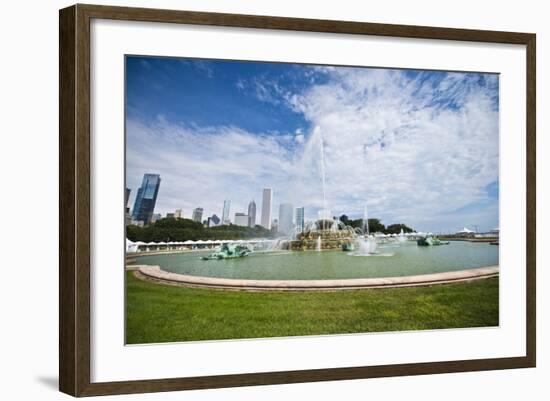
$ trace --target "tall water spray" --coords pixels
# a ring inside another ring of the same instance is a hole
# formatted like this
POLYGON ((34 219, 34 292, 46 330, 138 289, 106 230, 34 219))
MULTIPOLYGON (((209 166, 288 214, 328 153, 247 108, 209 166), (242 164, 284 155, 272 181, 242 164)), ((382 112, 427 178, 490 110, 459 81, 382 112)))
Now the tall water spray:
POLYGON ((370 236, 368 220, 368 210, 365 204, 363 212, 363 232, 364 234, 362 238, 360 236, 358 239, 358 248, 357 255, 369 255, 375 253, 377 246, 376 239, 370 236))
POLYGON ((402 227, 398 236, 398 241, 401 242, 405 242, 407 239, 407 237, 405 236, 403 228, 402 227))
POLYGON ((365 236, 368 237, 370 233, 369 230, 368 216, 368 212, 367 205, 364 206, 363 215, 363 231, 365 236))
MULTIPOLYGON (((368 212, 365 204, 363 214, 363 222, 362 233, 362 237, 356 235, 352 228, 346 227, 337 219, 331 217, 332 215, 327 208, 326 190, 327 186, 325 148, 325 143, 322 129, 317 125, 313 132, 319 146, 319 169, 321 181, 322 197, 322 208, 319 214, 321 224, 317 223, 316 229, 321 230, 322 233, 316 239, 315 249, 319 251, 323 248, 323 237, 337 236, 341 224, 346 229, 350 229, 354 238, 358 244, 358 253, 364 255, 369 255, 375 253, 377 245, 375 238, 370 235, 368 224, 368 212), (330 220, 330 225, 327 231, 327 224, 330 220), (330 230, 330 235, 326 232, 330 230)), ((365 144, 363 161, 366 165, 366 146, 365 144)))
POLYGON ((322 131, 318 125, 315 129, 318 133, 320 145, 320 164, 321 176, 322 186, 323 206, 322 217, 323 225, 323 229, 325 229, 326 220, 327 218, 326 213, 327 209, 326 204, 326 178, 325 163, 324 140, 322 131))
POLYGON ((360 238, 358 239, 358 243, 359 247, 357 252, 356 255, 365 255, 363 256, 374 254, 376 250, 377 246, 377 244, 375 238, 365 236, 364 238, 360 238))

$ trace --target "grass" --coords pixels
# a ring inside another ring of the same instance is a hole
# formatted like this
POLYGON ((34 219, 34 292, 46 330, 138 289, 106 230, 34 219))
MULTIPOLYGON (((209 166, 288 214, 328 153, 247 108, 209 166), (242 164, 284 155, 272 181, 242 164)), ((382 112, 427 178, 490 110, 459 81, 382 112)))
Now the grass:
POLYGON ((127 272, 126 293, 126 340, 128 344, 269 337, 434 329, 497 326, 499 322, 498 298, 499 294, 498 279, 494 278, 471 282, 424 287, 344 291, 336 292, 247 292, 181 287, 151 283, 137 279, 132 272, 127 272))

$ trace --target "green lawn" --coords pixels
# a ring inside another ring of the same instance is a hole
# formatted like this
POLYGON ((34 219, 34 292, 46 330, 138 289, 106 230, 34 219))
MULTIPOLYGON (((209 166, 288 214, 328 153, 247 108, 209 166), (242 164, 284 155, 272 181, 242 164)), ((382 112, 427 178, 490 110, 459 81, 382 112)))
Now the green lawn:
POLYGON ((332 292, 248 292, 179 287, 145 282, 134 277, 133 272, 127 272, 127 308, 126 339, 128 344, 217 339, 249 338, 408 330, 494 326, 499 324, 499 298, 498 279, 494 278, 466 283, 409 288, 361 290, 332 292))

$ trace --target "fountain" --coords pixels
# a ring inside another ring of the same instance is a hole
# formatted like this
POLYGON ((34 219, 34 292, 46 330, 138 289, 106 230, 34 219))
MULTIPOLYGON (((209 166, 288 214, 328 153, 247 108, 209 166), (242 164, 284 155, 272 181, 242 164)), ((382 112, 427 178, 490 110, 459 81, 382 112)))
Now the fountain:
POLYGON ((365 204, 363 212, 363 229, 364 235, 358 238, 357 241, 359 246, 356 255, 365 255, 374 254, 376 250, 377 246, 376 239, 370 235, 368 221, 368 210, 365 204))
POLYGON ((403 228, 401 228, 400 232, 398 236, 398 238, 397 236, 399 242, 403 242, 407 241, 407 237, 404 232, 403 228))
POLYGON ((364 234, 368 237, 370 235, 368 221, 368 212, 367 205, 364 206, 363 215, 363 230, 364 234))
POLYGON ((322 132, 318 126, 314 131, 318 138, 319 142, 319 169, 321 185, 322 207, 319 212, 318 220, 314 221, 308 221, 299 232, 296 231, 280 242, 280 249, 297 251, 300 250, 314 250, 318 251, 332 249, 341 249, 344 251, 353 251, 357 249, 357 252, 361 254, 371 254, 375 252, 377 246, 375 237, 369 235, 367 206, 365 206, 363 213, 363 228, 354 228, 345 224, 338 219, 334 217, 327 207, 326 190, 327 184, 325 162, 325 144, 322 132))
POLYGON ((280 241, 281 249, 297 251, 316 250, 316 251, 332 249, 340 249, 356 242, 358 235, 354 228, 350 227, 335 219, 330 218, 306 222, 303 230, 296 231, 283 240, 280 241))
MULTIPOLYGON (((316 219, 306 221, 286 236, 271 240, 261 240, 261 245, 225 244, 210 255, 202 258, 207 260, 220 259, 217 263, 200 261, 198 256, 205 253, 189 252, 175 253, 171 255, 144 256, 137 263, 154 266, 158 269, 177 274, 181 277, 200 277, 201 282, 211 280, 218 286, 221 278, 227 284, 227 278, 237 283, 241 280, 257 280, 266 283, 270 281, 286 281, 284 288, 306 289, 295 282, 312 280, 317 287, 320 282, 336 280, 339 289, 347 279, 359 279, 389 277, 405 277, 402 282, 406 285, 410 285, 409 277, 443 272, 450 273, 460 270, 491 267, 491 274, 498 274, 499 250, 488 244, 483 245, 462 241, 453 242, 450 246, 438 246, 444 243, 424 233, 404 233, 402 228, 399 234, 370 233, 367 206, 363 210, 363 223, 361 227, 353 227, 334 217, 327 207, 326 188, 333 188, 326 176, 325 159, 331 153, 324 149, 325 144, 320 128, 314 130, 313 145, 319 145, 319 165, 320 187, 318 198, 323 204, 311 202, 319 211, 316 219), (406 246, 405 243, 420 239, 418 244, 427 246, 406 246), (392 247, 391 253, 382 249, 392 247), (262 250, 252 254, 252 250, 262 250)), ((356 288, 352 281, 348 288, 356 288)), ((252 286, 256 290, 260 287, 252 286)))
POLYGON ((431 235, 427 235, 426 237, 423 237, 417 240, 417 244, 420 246, 432 246, 445 245, 449 245, 450 241, 442 241, 438 239, 438 238, 431 235))
POLYGON ((376 250, 377 246, 376 240, 374 237, 370 236, 365 236, 367 237, 358 237, 357 241, 359 245, 356 255, 367 255, 374 254, 376 250))
POLYGON ((277 240, 277 250, 305 251, 310 250, 320 251, 323 250, 333 250, 340 249, 344 251, 355 251, 359 254, 372 254, 376 252, 377 245, 377 241, 374 236, 365 234, 362 228, 355 228, 345 224, 339 220, 334 218, 325 218, 314 221, 309 221, 305 223, 303 230, 293 232, 290 236, 277 240))
MULTIPOLYGON (((354 251, 354 255, 370 255, 376 253, 377 245, 377 238, 369 233, 368 213, 366 204, 363 211, 363 227, 355 228, 345 224, 336 217, 332 217, 332 213, 327 207, 327 185, 325 151, 325 143, 321 129, 316 127, 313 134, 318 138, 319 150, 319 172, 321 188, 322 206, 318 213, 318 220, 308 221, 303 226, 298 228, 292 233, 287 236, 273 240, 265 250, 270 251, 279 251, 283 250, 298 251, 314 250, 316 251, 338 249, 348 252, 354 251)), ((226 250, 221 249, 206 259, 225 259, 226 250)))
POLYGON ((238 244, 232 244, 224 243, 221 247, 211 254, 210 255, 201 257, 202 260, 208 260, 227 259, 238 258, 246 256, 252 252, 248 245, 238 244))

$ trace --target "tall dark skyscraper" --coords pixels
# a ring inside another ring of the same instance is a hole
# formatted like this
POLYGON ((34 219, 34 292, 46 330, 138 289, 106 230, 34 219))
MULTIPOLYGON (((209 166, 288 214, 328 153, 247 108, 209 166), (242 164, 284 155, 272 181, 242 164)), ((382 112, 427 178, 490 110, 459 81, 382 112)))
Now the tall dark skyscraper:
POLYGON ((148 225, 151 221, 155 206, 158 192, 161 180, 159 174, 144 174, 142 184, 137 193, 132 214, 132 218, 137 221, 143 221, 145 225, 148 225))
POLYGON ((254 227, 256 223, 256 205, 253 199, 249 204, 248 207, 248 226, 250 227, 254 227))

